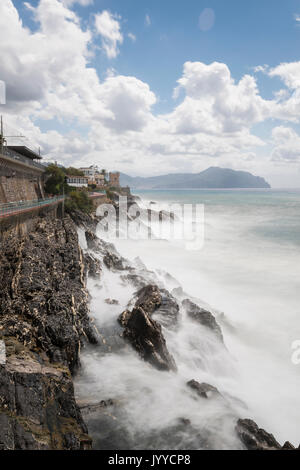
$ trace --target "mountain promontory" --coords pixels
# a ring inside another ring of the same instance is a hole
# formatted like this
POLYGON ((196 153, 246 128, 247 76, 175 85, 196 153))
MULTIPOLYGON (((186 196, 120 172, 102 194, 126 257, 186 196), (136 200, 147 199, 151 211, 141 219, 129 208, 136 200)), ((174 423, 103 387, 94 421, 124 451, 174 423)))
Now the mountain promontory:
POLYGON ((123 186, 127 185, 134 189, 240 189, 251 189, 255 188, 260 189, 266 189, 271 187, 264 178, 254 175, 248 172, 216 167, 211 167, 199 173, 178 173, 149 177, 132 177, 125 174, 121 173, 120 177, 120 181, 123 186))

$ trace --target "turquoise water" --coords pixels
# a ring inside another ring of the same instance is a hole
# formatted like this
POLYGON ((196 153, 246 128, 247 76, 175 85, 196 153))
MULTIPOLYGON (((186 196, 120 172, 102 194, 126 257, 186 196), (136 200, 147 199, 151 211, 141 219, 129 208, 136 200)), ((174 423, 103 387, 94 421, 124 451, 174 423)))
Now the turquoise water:
POLYGON ((300 190, 159 190, 155 191, 147 190, 137 190, 133 192, 144 199, 156 201, 163 203, 204 204, 207 212, 211 214, 226 213, 231 217, 253 218, 253 224, 252 231, 259 236, 268 238, 276 242, 281 243, 289 242, 298 245, 300 244, 300 190))

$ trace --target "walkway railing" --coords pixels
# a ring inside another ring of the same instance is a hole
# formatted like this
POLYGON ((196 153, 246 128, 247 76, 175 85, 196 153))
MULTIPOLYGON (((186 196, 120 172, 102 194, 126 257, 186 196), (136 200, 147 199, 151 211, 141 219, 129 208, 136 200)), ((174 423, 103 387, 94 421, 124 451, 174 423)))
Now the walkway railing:
POLYGON ((0 204, 0 218, 7 217, 21 213, 29 211, 36 208, 47 206, 58 203, 58 202, 62 202, 65 198, 64 196, 56 196, 56 197, 45 199, 36 200, 28 201, 22 201, 14 202, 10 203, 0 204))
POLYGON ((46 167, 40 163, 36 162, 36 161, 19 154, 13 150, 6 147, 4 147, 3 150, 3 155, 12 159, 19 162, 24 163, 29 166, 31 166, 39 169, 40 170, 45 171, 46 167))

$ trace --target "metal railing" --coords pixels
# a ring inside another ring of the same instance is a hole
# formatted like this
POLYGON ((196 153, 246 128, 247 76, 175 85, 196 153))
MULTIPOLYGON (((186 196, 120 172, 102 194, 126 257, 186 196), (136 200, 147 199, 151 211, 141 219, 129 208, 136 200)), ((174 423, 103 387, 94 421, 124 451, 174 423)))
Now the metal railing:
POLYGON ((19 162, 24 163, 29 166, 32 166, 41 170, 45 171, 46 167, 40 163, 37 162, 26 157, 21 155, 13 150, 6 148, 8 147, 3 147, 3 155, 12 159, 19 162))
POLYGON ((33 209, 50 205, 61 202, 66 198, 63 196, 57 196, 52 198, 27 201, 22 201, 0 204, 0 217, 6 217, 20 213, 29 211, 33 209))

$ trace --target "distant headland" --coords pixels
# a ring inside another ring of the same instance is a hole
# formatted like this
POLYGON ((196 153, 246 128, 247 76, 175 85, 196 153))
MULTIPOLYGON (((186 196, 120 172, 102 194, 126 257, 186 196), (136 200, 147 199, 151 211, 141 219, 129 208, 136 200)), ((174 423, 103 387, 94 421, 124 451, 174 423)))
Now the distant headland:
POLYGON ((122 173, 120 175, 120 182, 122 186, 129 186, 133 189, 220 189, 241 188, 245 189, 249 188, 271 188, 269 184, 263 177, 255 176, 248 172, 216 167, 211 167, 199 173, 171 174, 149 177, 132 177, 122 173))

